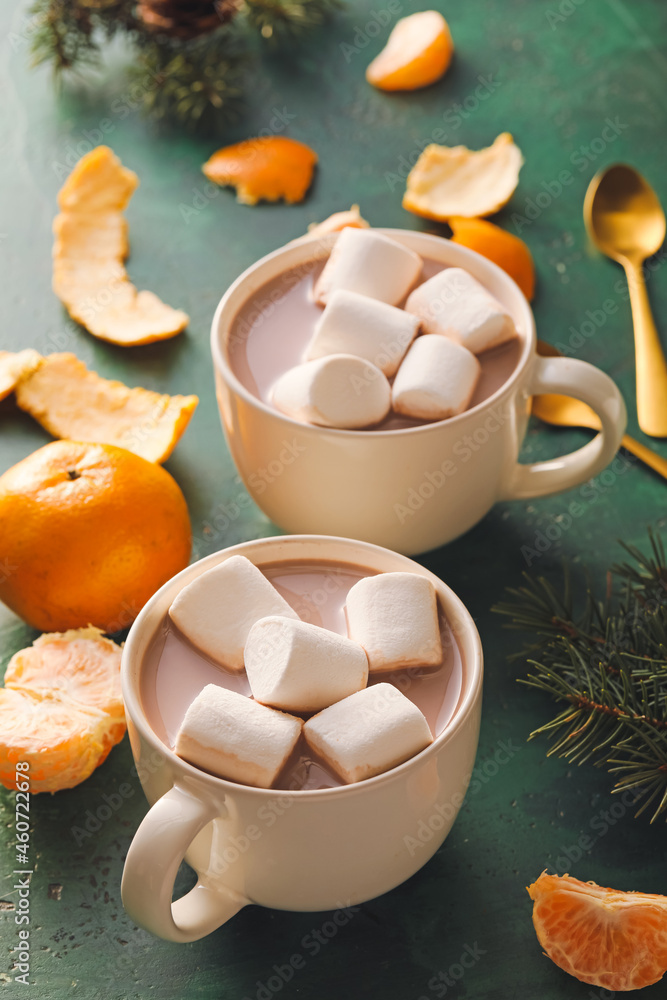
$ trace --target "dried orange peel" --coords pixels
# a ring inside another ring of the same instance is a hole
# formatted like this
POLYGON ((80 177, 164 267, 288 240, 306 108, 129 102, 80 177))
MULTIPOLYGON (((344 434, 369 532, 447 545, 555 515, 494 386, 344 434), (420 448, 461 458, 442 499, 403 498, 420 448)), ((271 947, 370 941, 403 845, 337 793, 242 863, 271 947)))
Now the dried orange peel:
POLYGON ((431 144, 426 147, 408 175, 402 207, 420 216, 439 221, 447 221, 453 217, 483 217, 499 211, 510 199, 518 184, 519 172, 524 160, 510 133, 501 133, 492 145, 479 151, 472 151, 464 146, 449 147, 431 144))
POLYGON ((89 627, 76 630, 42 635, 32 646, 15 654, 7 668, 4 688, 0 688, 0 783, 13 790, 26 779, 30 793, 51 792, 73 787, 84 780, 104 761, 112 747, 122 739, 126 727, 120 687, 121 647, 105 637, 98 628, 89 627), (17 771, 17 762, 26 763, 29 767, 17 771))
POLYGON ((252 206, 261 201, 276 201, 282 199, 288 203, 296 203, 302 201, 310 185, 318 156, 308 145, 287 137, 275 135, 248 139, 220 149, 203 165, 202 170, 209 180, 219 185, 235 187, 238 202, 252 206))
POLYGON ((455 217, 448 220, 453 232, 452 241, 475 251, 498 265, 510 275, 529 301, 533 298, 535 286, 535 271, 533 259, 529 249, 522 239, 486 220, 455 217))
POLYGON ((441 78, 449 66, 454 50, 454 45, 449 27, 442 14, 433 9, 413 14, 399 20, 389 36, 386 46, 367 68, 366 79, 374 86, 385 91, 414 90, 428 86, 441 78))
POLYGON ((16 388, 16 399, 19 407, 30 413, 53 437, 88 442, 97 442, 119 446, 153 462, 162 463, 169 457, 186 428, 198 403, 198 396, 165 395, 142 388, 130 388, 118 381, 108 380, 89 370, 73 353, 56 353, 43 358, 40 365, 20 380, 16 388))
POLYGON ((122 213, 138 183, 136 174, 124 167, 110 148, 100 145, 80 159, 65 182, 58 196, 58 203, 61 211, 54 221, 53 289, 72 317, 98 338, 126 346, 144 344, 175 336, 187 326, 189 320, 185 313, 167 306, 150 291, 138 291, 130 281, 123 265, 128 252, 127 225, 122 213))
POLYGON ((533 921, 539 941, 548 957, 563 970, 583 982, 612 991, 626 991, 638 989, 658 982, 667 970, 667 896, 619 891, 601 887, 593 882, 583 882, 568 875, 561 877, 544 873, 527 889, 533 901, 533 921))
POLYGON ((4 399, 14 391, 21 380, 41 363, 41 355, 33 349, 26 349, 19 352, 0 351, 0 400, 4 399))
POLYGON ((348 210, 334 213, 319 223, 309 224, 307 233, 291 241, 292 243, 309 239, 321 238, 331 233, 339 232, 345 228, 369 228, 369 223, 361 216, 359 206, 355 204, 348 210))

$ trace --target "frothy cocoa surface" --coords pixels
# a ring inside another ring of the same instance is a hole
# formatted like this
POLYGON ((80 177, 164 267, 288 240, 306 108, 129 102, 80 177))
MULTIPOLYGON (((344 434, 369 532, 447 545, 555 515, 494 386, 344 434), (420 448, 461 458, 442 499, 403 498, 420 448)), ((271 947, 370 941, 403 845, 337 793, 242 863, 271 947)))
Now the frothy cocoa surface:
MULTIPOLYGON (((177 732, 189 705, 207 684, 213 683, 250 696, 250 688, 245 673, 235 674, 225 670, 195 650, 166 617, 149 652, 142 671, 141 692, 143 705, 152 727, 159 738, 173 749, 177 732)), ((348 591, 360 579, 374 573, 359 566, 335 562, 294 561, 260 566, 262 572, 304 620, 347 636, 344 606, 348 591)), ((397 671, 376 676, 368 683, 391 682, 419 707, 426 717, 433 735, 440 735, 454 715, 462 693, 464 666, 460 649, 441 609, 440 627, 444 653, 440 667, 397 671)), ((315 761, 301 740, 296 753, 281 774, 275 787, 288 790, 336 787, 342 783, 320 763, 315 761)))

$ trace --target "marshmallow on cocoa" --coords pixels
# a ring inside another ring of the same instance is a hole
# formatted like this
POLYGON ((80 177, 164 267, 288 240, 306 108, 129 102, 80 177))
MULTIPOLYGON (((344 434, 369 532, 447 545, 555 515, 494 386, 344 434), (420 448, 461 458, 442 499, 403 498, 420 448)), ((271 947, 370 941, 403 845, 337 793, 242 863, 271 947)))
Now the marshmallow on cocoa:
POLYGON ((345 606, 349 636, 362 645, 368 655, 370 674, 405 668, 439 665, 442 661, 442 646, 439 626, 436 590, 430 580, 418 574, 407 572, 389 572, 363 578, 354 585, 347 594, 345 606))
POLYGON ((279 377, 272 388, 271 401, 277 409, 296 420, 321 426, 343 429, 357 429, 377 424, 388 414, 391 404, 391 386, 381 370, 370 362, 350 354, 334 354, 301 364, 289 370, 279 377))
POLYGON ((468 407, 480 375, 481 367, 476 357, 468 349, 445 337, 430 334, 416 338, 400 367, 392 388, 392 403, 395 411, 404 415, 427 420, 444 419, 461 413, 468 407))
POLYGON ((368 679, 368 660, 364 650, 360 644, 344 636, 312 624, 278 616, 268 616, 255 623, 249 633, 245 648, 245 665, 250 686, 255 700, 278 709, 297 712, 309 712, 318 711, 365 687, 368 679))
POLYGON ((517 334, 512 318, 505 308, 471 274, 460 268, 446 268, 417 287, 408 298, 405 309, 419 318, 424 333, 444 336, 462 345, 475 354, 480 353, 514 338, 517 334))
POLYGON ((188 708, 176 738, 175 751, 180 758, 220 777, 256 787, 269 788, 275 781, 295 746, 302 730, 302 720, 267 707, 241 694, 209 683, 199 694, 188 708))
POLYGON ((303 733, 308 744, 345 783, 358 782, 384 772, 404 762, 428 746, 433 739, 426 719, 418 707, 390 683, 378 683, 354 694, 325 709, 304 724, 303 733))
POLYGON ((313 336, 306 350, 306 358, 310 360, 338 353, 345 353, 359 356, 373 363, 389 377, 395 374, 405 354, 417 333, 419 326, 419 318, 386 303, 355 292, 339 289, 332 293, 322 315, 316 324, 313 336))
POLYGON ((337 238, 331 253, 315 285, 314 296, 318 303, 324 305, 335 290, 342 289, 359 293, 392 305, 397 305, 413 287, 421 272, 422 261, 418 254, 385 235, 369 229, 344 228, 337 238))
POLYGON ((181 590, 170 606, 169 616, 182 633, 202 652, 216 662, 234 671, 242 671, 244 667, 243 654, 245 643, 251 627, 260 618, 275 614, 298 620, 297 614, 253 563, 244 556, 235 555, 199 576, 181 590))

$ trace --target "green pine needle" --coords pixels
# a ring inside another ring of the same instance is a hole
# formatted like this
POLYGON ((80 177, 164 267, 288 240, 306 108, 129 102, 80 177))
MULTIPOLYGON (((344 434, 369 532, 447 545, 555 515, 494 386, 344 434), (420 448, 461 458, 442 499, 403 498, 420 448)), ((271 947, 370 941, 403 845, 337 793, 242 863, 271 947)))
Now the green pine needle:
POLYGON ((212 118, 217 123, 225 124, 237 116, 243 93, 243 70, 248 57, 240 35, 258 32, 261 39, 272 42, 286 42, 306 35, 321 25, 329 15, 344 6, 341 0, 239 0, 238 6, 231 2, 227 11, 229 20, 210 32, 189 40, 175 39, 152 30, 138 17, 136 0, 36 0, 31 10, 33 65, 51 62, 57 75, 99 62, 106 41, 123 32, 138 51, 131 75, 145 77, 149 72, 156 84, 145 91, 143 102, 145 111, 159 119, 169 119, 193 126, 212 118), (234 16, 239 10, 243 17, 234 16))
POLYGON ((528 660, 529 674, 519 682, 545 692, 565 707, 550 721, 536 729, 529 738, 545 734, 553 741, 548 753, 578 764, 591 762, 617 776, 614 792, 635 788, 642 803, 637 815, 652 808, 652 821, 667 811, 667 571, 663 541, 650 530, 648 555, 634 546, 622 545, 632 561, 611 567, 606 598, 601 602, 594 595, 589 582, 582 608, 575 614, 569 571, 565 567, 562 592, 558 592, 547 580, 524 574, 525 586, 509 590, 512 599, 492 609, 508 618, 507 627, 534 634, 534 639, 517 655, 528 660), (614 581, 621 583, 615 592, 614 581))

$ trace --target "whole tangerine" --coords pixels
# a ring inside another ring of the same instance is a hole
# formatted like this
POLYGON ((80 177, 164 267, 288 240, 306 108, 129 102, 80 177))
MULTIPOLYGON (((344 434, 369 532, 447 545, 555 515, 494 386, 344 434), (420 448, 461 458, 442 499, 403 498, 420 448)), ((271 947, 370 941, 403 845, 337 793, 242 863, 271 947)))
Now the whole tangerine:
POLYGON ((122 448, 111 445, 60 440, 44 446, 0 476, 0 560, 5 568, 0 578, 0 600, 37 630, 51 632, 93 625, 108 633, 127 627, 156 590, 190 561, 191 531, 186 501, 175 479, 160 466, 122 448))

